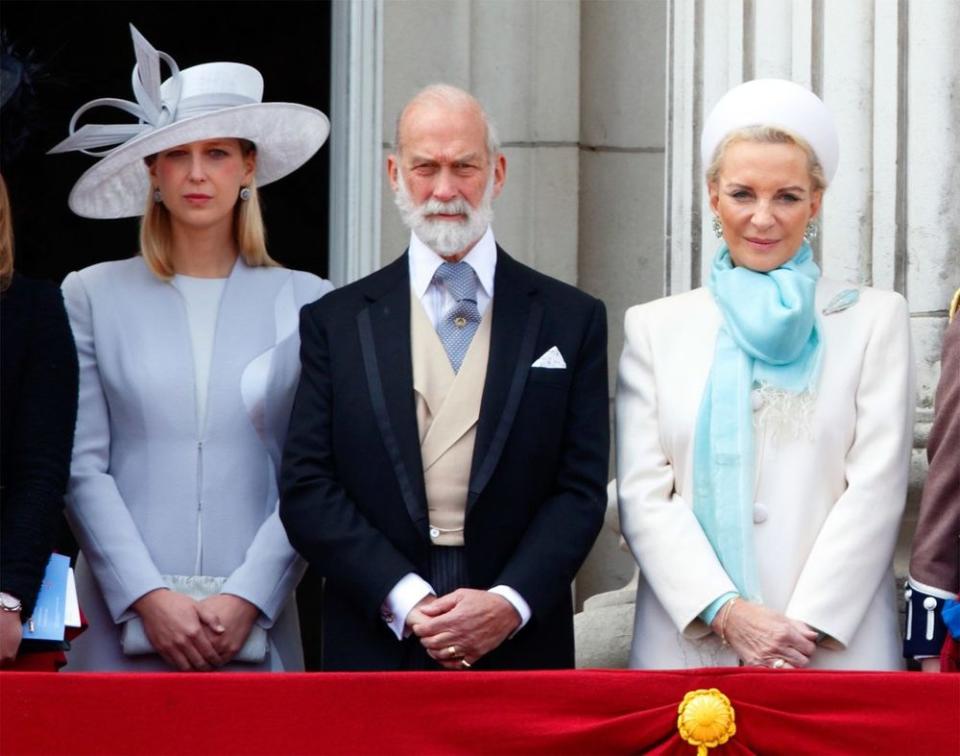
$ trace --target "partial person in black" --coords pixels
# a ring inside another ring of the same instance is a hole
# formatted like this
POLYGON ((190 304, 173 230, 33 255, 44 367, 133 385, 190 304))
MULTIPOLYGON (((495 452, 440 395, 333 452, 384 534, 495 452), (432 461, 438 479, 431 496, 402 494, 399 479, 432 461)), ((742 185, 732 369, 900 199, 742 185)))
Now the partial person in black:
POLYGON ((77 356, 61 294, 54 284, 21 276, 13 270, 13 238, 6 185, 0 176, 0 383, 0 436, 2 524, 0 531, 0 663, 6 665, 15 661, 22 638, 22 624, 32 613, 45 568, 59 533, 77 412, 78 380, 77 356))

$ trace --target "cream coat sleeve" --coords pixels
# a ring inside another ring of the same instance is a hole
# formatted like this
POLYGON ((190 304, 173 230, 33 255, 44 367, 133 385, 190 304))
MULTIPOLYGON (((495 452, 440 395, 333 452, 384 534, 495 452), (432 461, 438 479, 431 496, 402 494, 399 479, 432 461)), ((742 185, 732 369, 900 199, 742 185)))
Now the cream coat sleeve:
POLYGON ((662 301, 628 309, 625 321, 625 344, 619 365, 616 399, 616 439, 618 495, 622 532, 646 580, 678 629, 691 638, 706 636, 711 630, 697 617, 710 603, 725 593, 736 590, 720 563, 689 504, 676 493, 673 460, 665 449, 658 411, 658 391, 670 388, 658 383, 655 357, 650 330, 658 319, 650 316, 662 301))
POLYGON ((861 374, 856 396, 856 426, 854 439, 845 457, 846 490, 836 501, 818 533, 784 614, 805 622, 845 648, 855 634, 880 583, 890 576, 890 567, 906 497, 915 403, 914 366, 906 301, 898 294, 865 290, 865 295, 878 298, 873 326, 863 352, 861 374))
POLYGON ((63 281, 62 290, 77 349, 80 369, 78 413, 66 507, 70 524, 99 584, 113 620, 120 624, 136 615, 129 606, 149 591, 166 587, 109 470, 111 440, 109 411, 101 383, 90 302, 80 274, 72 273, 63 281))

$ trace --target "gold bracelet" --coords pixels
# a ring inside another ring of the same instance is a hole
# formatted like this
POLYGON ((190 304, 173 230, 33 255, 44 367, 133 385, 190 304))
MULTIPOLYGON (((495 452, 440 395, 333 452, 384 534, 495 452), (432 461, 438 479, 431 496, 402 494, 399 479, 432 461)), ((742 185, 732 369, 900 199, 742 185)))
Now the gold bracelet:
POLYGON ((722 615, 720 621, 720 633, 722 645, 726 646, 728 645, 726 637, 726 627, 729 616, 735 603, 739 597, 735 596, 726 603, 722 609, 722 615))
MULTIPOLYGON (((715 621, 717 624, 717 629, 714 629, 714 634, 720 636, 724 629, 725 623, 725 617, 732 599, 730 599, 720 607, 715 616, 715 621)), ((725 638, 722 637, 723 645, 726 645, 725 638)), ((713 621, 710 625, 712 629, 714 626, 713 621)))

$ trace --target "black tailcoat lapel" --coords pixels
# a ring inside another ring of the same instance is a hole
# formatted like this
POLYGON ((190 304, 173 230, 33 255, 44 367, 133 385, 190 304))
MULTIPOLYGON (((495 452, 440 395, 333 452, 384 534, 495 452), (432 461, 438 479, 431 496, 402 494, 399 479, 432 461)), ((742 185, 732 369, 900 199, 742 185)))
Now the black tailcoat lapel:
POLYGON ((534 356, 534 351, 543 313, 542 304, 539 300, 535 283, 526 270, 512 259, 498 246, 494 283, 493 316, 490 351, 472 464, 468 503, 468 509, 477 500, 495 469, 511 429, 534 356))
POLYGON ((424 539, 428 539, 428 517, 423 479, 413 383, 410 329, 410 291, 408 257, 404 254, 370 281, 365 294, 371 303, 357 314, 357 322, 366 378, 375 415, 389 457, 393 465, 405 505, 411 518, 424 539))

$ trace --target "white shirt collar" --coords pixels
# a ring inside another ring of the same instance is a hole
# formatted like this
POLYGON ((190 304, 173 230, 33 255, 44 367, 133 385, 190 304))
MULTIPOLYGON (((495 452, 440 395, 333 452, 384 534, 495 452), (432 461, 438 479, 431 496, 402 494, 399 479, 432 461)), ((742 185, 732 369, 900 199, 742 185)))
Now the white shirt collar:
MULTIPOLYGON (((421 241, 413 231, 411 231, 409 247, 409 265, 411 286, 416 296, 422 299, 431 283, 438 267, 444 262, 443 258, 421 241)), ((463 258, 473 269, 484 292, 492 299, 497 255, 495 238, 489 225, 484 234, 467 255, 463 258)))

